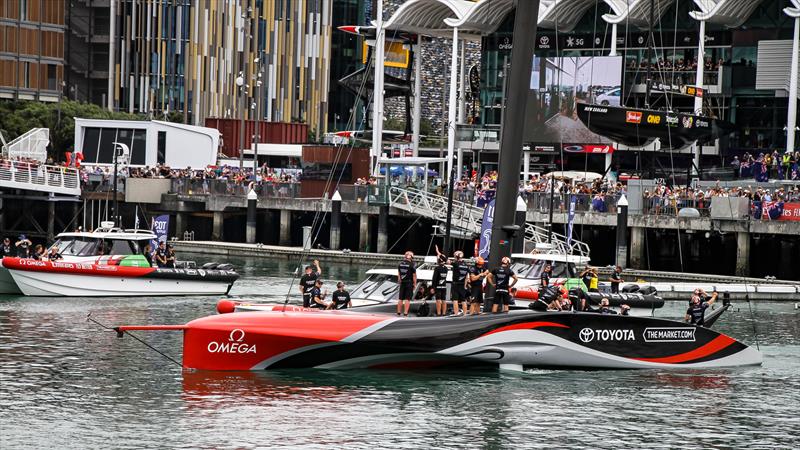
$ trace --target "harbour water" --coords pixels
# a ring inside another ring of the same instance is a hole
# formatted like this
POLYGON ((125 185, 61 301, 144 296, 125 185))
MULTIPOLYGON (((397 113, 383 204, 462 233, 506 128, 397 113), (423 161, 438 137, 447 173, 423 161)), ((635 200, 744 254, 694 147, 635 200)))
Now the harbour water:
MULTIPOLYGON (((757 341, 765 355, 763 367, 707 371, 532 371, 522 374, 503 373, 490 369, 475 372, 337 371, 300 370, 257 373, 184 373, 170 361, 127 336, 123 339, 85 320, 88 313, 105 325, 182 323, 212 313, 218 298, 40 298, 0 297, 0 446, 4 449, 29 448, 480 448, 797 448, 800 419, 797 411, 800 395, 800 312, 790 303, 751 303, 738 304, 716 324, 721 331, 752 345, 757 341)), ((293 267, 284 262, 243 259, 231 261, 244 273, 231 294, 268 300, 283 299, 291 285, 293 267)), ((151 345, 179 361, 182 354, 180 333, 136 333, 151 345)), ((339 278, 353 285, 369 266, 323 267, 329 290, 339 278)), ((685 303, 669 303, 658 315, 680 317, 685 303)))

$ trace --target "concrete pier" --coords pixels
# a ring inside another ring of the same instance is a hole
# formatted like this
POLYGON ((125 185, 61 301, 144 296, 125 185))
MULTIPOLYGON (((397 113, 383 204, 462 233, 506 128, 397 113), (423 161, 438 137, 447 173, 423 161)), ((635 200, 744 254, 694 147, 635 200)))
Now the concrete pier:
POLYGON ((378 219, 377 248, 377 253, 386 253, 388 246, 388 232, 387 227, 388 223, 389 207, 387 206, 381 206, 379 215, 378 219))
POLYGON ((359 225, 359 251, 365 252, 369 251, 370 229, 370 220, 369 214, 360 214, 359 225))
POLYGON ((55 235, 55 201, 49 201, 48 204, 47 232, 47 238, 48 242, 53 242, 55 235))
POLYGON ((645 229, 642 227, 631 227, 630 249, 629 262, 630 267, 639 268, 645 267, 645 229))
POLYGON ((737 249, 735 273, 736 276, 749 276, 750 244, 751 246, 750 234, 746 232, 737 232, 737 249))
POLYGON ((180 239, 182 239, 184 234, 187 229, 187 213, 176 213, 175 222, 175 235, 180 239))
POLYGON ((224 234, 223 230, 224 226, 224 213, 221 211, 214 211, 213 214, 212 239, 215 240, 222 241, 224 238, 224 234))
POLYGON ((291 245, 291 225, 292 219, 290 210, 284 210, 280 210, 279 231, 279 239, 280 245, 291 245))
POLYGON ((248 198, 247 202, 246 231, 246 243, 256 243, 257 205, 257 195, 254 190, 250 190, 247 197, 248 198))

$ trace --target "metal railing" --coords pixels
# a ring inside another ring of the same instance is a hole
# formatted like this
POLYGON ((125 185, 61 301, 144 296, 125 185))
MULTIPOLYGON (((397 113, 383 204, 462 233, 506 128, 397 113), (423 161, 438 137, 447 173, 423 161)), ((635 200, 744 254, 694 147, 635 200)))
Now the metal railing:
MULTIPOLYGON (((175 194, 188 195, 234 196, 246 196, 249 191, 250 183, 238 183, 229 180, 211 179, 185 179, 180 178, 172 180, 170 192, 175 194)), ((296 182, 261 182, 253 186, 259 198, 298 198, 300 195, 300 183, 296 182)))
MULTIPOLYGON (((616 205, 619 198, 619 194, 568 194, 554 193, 552 202, 555 212, 565 213, 569 211, 569 206, 572 197, 575 197, 576 202, 575 213, 595 212, 593 213, 616 213, 616 205)), ((528 206, 528 210, 543 213, 549 213, 551 201, 551 196, 549 192, 525 192, 520 194, 526 201, 528 206)))
POLYGON ((697 210, 701 217, 710 217, 711 197, 699 199, 697 198, 688 198, 672 196, 665 196, 663 197, 651 197, 643 198, 642 203, 642 213, 646 215, 678 216, 680 211, 686 208, 693 208, 697 210))
MULTIPOLYGON (((388 189, 389 204, 393 207, 436 220, 440 222, 446 222, 448 205, 446 197, 414 189, 409 189, 392 186, 388 189)), ((480 233, 484 209, 467 203, 453 200, 453 205, 451 222, 454 227, 475 233, 480 233)), ((589 257, 589 245, 573 239, 568 247, 566 236, 558 233, 552 233, 552 244, 554 252, 565 254, 576 254, 589 257)), ((548 229, 527 223, 525 229, 526 244, 548 243, 548 229)))
POLYGON ((80 195, 81 191, 80 184, 80 175, 77 169, 60 166, 45 165, 22 161, 0 160, 0 186, 15 189, 22 189, 74 195, 80 195))

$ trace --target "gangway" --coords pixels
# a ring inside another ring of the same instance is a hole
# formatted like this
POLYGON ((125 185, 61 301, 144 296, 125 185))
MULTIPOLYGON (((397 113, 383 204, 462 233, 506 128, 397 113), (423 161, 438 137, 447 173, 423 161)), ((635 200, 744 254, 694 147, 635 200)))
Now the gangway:
POLYGON ((46 192, 56 194, 79 196, 81 192, 79 171, 75 168, 38 164, 34 162, 0 159, 0 189, 17 189, 46 192))
MULTIPOLYGON (((442 222, 447 222, 447 198, 421 190, 413 188, 404 188, 396 186, 389 186, 389 205, 398 209, 442 222)), ((484 209, 464 202, 454 200, 451 221, 451 226, 475 233, 480 234, 484 209)), ((574 255, 589 257, 590 250, 587 244, 573 239, 567 244, 567 237, 561 234, 553 232, 551 245, 554 252, 561 254, 574 255)), ((548 229, 526 222, 525 230, 526 248, 535 248, 535 244, 543 244, 548 242, 548 229)))
POLYGON ((4 158, 35 160, 44 163, 47 157, 47 147, 50 143, 49 136, 49 128, 34 128, 30 130, 7 143, 0 134, 0 139, 2 142, 2 154, 4 158))

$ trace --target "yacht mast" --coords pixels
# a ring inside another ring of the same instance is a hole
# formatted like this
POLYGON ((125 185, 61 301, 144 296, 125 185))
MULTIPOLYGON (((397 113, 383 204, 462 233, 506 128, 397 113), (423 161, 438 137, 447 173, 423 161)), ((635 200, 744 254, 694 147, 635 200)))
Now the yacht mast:
MULTIPOLYGON (((507 80, 509 94, 505 102, 498 165, 498 179, 489 259, 490 267, 497 267, 502 256, 509 256, 511 252, 510 238, 512 238, 519 184, 526 102, 529 87, 537 28, 539 1, 517 0, 516 5, 510 73, 507 80)), ((524 230, 520 230, 518 235, 524 239, 524 230)))

